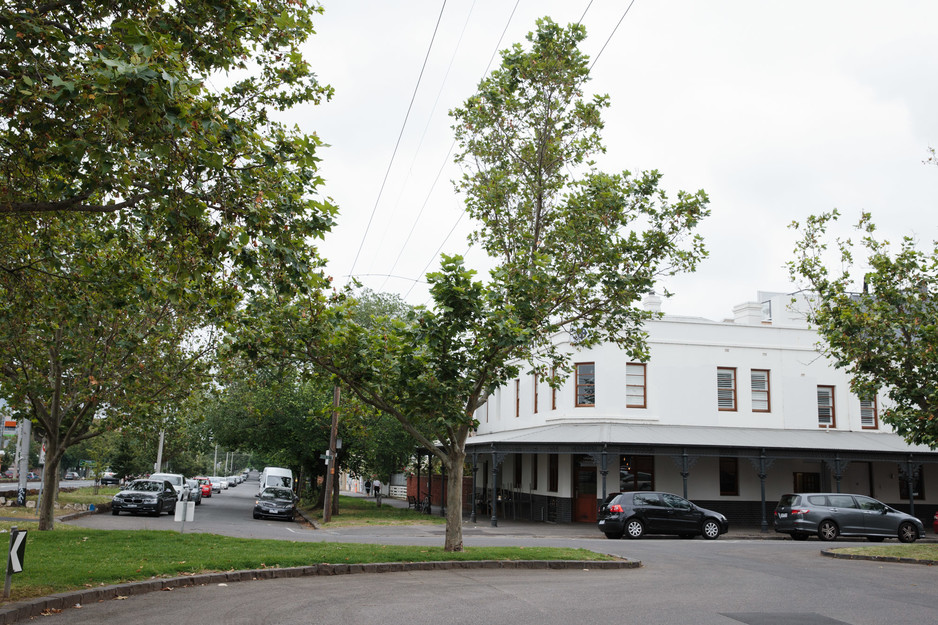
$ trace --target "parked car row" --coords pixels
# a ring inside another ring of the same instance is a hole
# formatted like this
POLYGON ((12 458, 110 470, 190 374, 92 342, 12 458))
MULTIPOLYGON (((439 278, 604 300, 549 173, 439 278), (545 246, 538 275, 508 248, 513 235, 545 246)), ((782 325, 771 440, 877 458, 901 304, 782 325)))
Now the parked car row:
MULTIPOLYGON (((910 543, 925 536, 924 524, 918 519, 868 496, 842 493, 800 493, 782 495, 774 512, 774 524, 776 532, 789 534, 794 540, 805 540, 813 535, 824 541, 833 541, 839 536, 864 537, 873 542, 880 542, 887 538, 895 538, 904 543, 910 543)), ((633 539, 649 534, 671 534, 689 538, 699 535, 712 541, 728 531, 728 519, 722 514, 702 507, 671 493, 647 491, 611 493, 600 506, 598 524, 601 531, 611 540, 626 536, 633 539)), ((933 529, 938 534, 938 512, 933 520, 933 529)))
POLYGON ((177 503, 181 501, 191 501, 200 506, 202 498, 208 498, 235 483, 234 477, 205 477, 185 478, 182 474, 164 473, 155 473, 145 478, 132 480, 112 498, 112 515, 118 515, 122 512, 136 513, 145 513, 157 516, 164 512, 171 513, 175 512, 177 503))

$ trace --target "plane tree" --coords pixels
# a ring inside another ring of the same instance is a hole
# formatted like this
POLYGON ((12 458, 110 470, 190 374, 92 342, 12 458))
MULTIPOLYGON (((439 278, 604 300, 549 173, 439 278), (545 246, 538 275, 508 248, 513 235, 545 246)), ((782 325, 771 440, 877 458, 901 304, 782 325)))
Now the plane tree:
POLYGON ((924 247, 912 236, 904 236, 896 248, 878 234, 870 213, 863 214, 857 225, 859 241, 849 238, 832 238, 827 231, 841 215, 836 210, 793 223, 802 238, 796 243, 795 258, 789 264, 791 277, 811 292, 808 320, 823 338, 818 348, 851 375, 851 390, 862 399, 874 400, 881 391, 891 400, 879 413, 880 419, 891 426, 910 443, 938 448, 938 341, 938 242, 924 247))
POLYGON ((282 297, 274 292, 251 300, 238 342, 247 351, 285 350, 340 378, 348 392, 397 420, 406 431, 441 460, 447 474, 445 550, 462 551, 462 490, 467 438, 476 425, 475 414, 494 390, 528 366, 556 385, 568 369, 570 354, 559 344, 558 335, 576 329, 579 345, 586 347, 610 340, 638 359, 647 355, 642 323, 654 315, 637 305, 662 276, 693 270, 706 251, 693 230, 708 213, 706 193, 679 193, 669 201, 657 171, 604 173, 591 160, 603 151, 601 112, 609 105, 606 96, 585 96, 589 60, 577 47, 586 35, 582 25, 560 26, 545 18, 528 37, 528 46, 517 44, 502 53, 502 65, 481 82, 475 95, 451 113, 464 174, 456 186, 464 194, 467 213, 478 224, 472 239, 489 253, 495 266, 484 281, 457 256, 443 256, 440 270, 428 274, 432 303, 409 313, 404 319, 375 315, 367 325, 358 322, 359 302, 352 292, 317 298, 282 297))
POLYGON ((40 529, 51 529, 59 460, 66 447, 159 413, 147 408, 159 402, 177 402, 203 381, 217 327, 226 325, 244 293, 260 284, 284 292, 320 287, 314 241, 330 228, 335 208, 318 194, 317 138, 277 121, 276 112, 331 96, 331 88, 320 84, 299 52, 320 7, 286 0, 117 1, 113 2, 66 0, 46 2, 11 0, 0 7, 0 390, 11 410, 29 413, 38 435, 47 437, 47 477, 40 508, 40 529))

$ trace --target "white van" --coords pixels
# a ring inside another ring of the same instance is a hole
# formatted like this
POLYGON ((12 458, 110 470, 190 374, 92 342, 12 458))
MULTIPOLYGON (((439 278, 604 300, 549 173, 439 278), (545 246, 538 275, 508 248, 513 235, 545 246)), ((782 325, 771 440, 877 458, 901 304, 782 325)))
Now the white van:
POLYGON ((184 497, 188 499, 190 489, 183 475, 179 474, 161 473, 154 473, 150 475, 149 479, 167 481, 172 484, 177 493, 177 500, 182 501, 184 497))
POLYGON ((260 477, 260 482, 258 490, 259 495, 267 486, 273 486, 293 489, 293 475, 290 469, 278 467, 265 467, 260 477))

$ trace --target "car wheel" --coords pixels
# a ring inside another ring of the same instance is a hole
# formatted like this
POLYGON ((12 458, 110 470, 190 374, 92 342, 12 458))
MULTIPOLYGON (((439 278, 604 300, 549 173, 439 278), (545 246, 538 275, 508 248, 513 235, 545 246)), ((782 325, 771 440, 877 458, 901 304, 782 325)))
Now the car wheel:
POLYGON ((800 532, 796 532, 791 534, 792 539, 798 541, 806 541, 809 537, 809 535, 805 533, 800 532))
POLYGON ((253 513, 253 518, 255 519, 259 519, 261 518, 259 514, 255 513, 253 513))
POLYGON ((718 523, 712 519, 704 520, 702 527, 702 533, 705 539, 710 540, 717 539, 720 535, 720 527, 718 523))
POLYGON ((606 538, 615 540, 623 538, 624 532, 619 531, 621 532, 604 532, 606 538))
POLYGON ((626 533, 630 539, 636 539, 641 537, 644 533, 644 525, 638 518, 634 518, 627 521, 626 528, 626 533))
POLYGON ((907 522, 900 524, 898 531, 898 537, 900 542, 907 543, 915 542, 918 537, 918 532, 916 527, 912 523, 907 522))
POLYGON ((112 509, 112 515, 116 515, 115 516, 119 515, 119 510, 115 509, 112 509))
POLYGON ((155 509, 153 513, 153 516, 159 517, 161 515, 162 511, 162 502, 158 501, 155 509))
POLYGON ((817 533, 820 540, 825 541, 832 541, 836 539, 839 533, 838 527, 833 521, 825 520, 819 524, 817 533))
POLYGON ((884 538, 885 537, 879 536, 869 536, 867 537, 868 541, 876 543, 883 542, 884 538))

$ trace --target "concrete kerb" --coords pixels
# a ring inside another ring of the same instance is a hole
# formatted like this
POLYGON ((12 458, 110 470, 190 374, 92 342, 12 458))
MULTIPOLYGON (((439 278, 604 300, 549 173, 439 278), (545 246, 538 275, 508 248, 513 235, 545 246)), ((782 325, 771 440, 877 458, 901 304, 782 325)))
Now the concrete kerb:
POLYGON ((578 569, 582 570, 595 569, 607 570, 620 569, 633 569, 641 567, 641 562, 621 560, 611 561, 442 561, 409 563, 319 564, 297 567, 243 570, 218 573, 210 573, 126 583, 61 593, 14 603, 0 608, 0 622, 4 625, 80 605, 157 591, 171 591, 178 588, 256 580, 329 575, 400 572, 434 570, 480 569, 546 569, 563 570, 578 569))
POLYGON ((924 560, 891 556, 864 555, 841 553, 835 550, 822 550, 821 555, 838 559, 861 560, 865 560, 883 562, 910 564, 917 564, 931 566, 938 565, 938 561, 932 560, 924 560))

